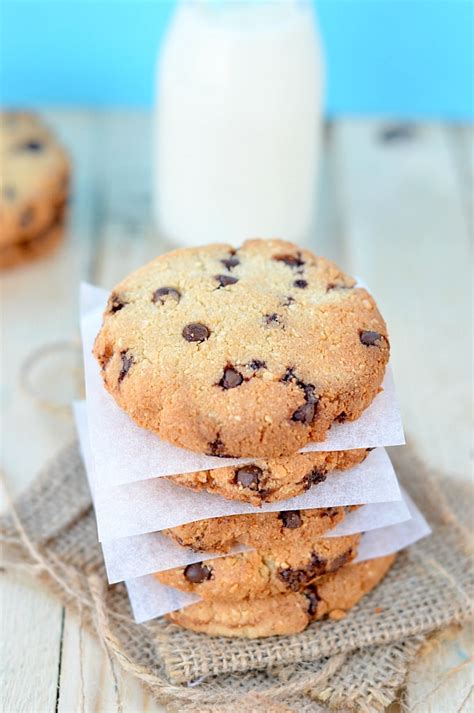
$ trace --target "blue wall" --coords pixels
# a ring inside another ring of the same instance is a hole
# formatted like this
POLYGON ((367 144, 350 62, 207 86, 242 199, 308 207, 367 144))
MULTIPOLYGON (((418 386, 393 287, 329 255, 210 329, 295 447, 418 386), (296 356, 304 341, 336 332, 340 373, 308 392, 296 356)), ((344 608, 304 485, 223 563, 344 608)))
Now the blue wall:
MULTIPOLYGON (((327 57, 328 79, 327 109, 329 114, 362 113, 473 119, 473 40, 474 2, 470 0, 316 0, 327 57)), ((155 55, 173 8, 173 2, 150 0, 1 0, 0 99, 6 105, 69 104, 103 106, 148 106, 152 102, 155 55)))

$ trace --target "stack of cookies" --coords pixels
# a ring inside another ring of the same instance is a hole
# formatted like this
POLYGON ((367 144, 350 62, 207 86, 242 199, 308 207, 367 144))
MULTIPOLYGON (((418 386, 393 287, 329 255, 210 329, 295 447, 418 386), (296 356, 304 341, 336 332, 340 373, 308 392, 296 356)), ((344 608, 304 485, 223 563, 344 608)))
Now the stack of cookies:
POLYGON ((199 596, 201 601, 169 614, 171 620, 184 627, 214 635, 255 637, 300 632, 311 622, 325 617, 340 618, 381 580, 393 562, 394 554, 354 564, 362 535, 326 536, 347 517, 348 507, 260 512, 260 505, 289 499, 362 462, 371 448, 343 451, 300 451, 314 442, 323 442, 334 422, 356 421, 379 393, 390 353, 386 327, 371 295, 332 263, 290 243, 277 240, 249 240, 238 250, 224 244, 174 251, 137 270, 113 289, 94 348, 104 385, 120 407, 140 426, 172 445, 210 456, 241 459, 237 464, 170 477, 175 487, 210 492, 217 497, 249 503, 251 513, 193 521, 162 533, 181 546, 203 553, 202 561, 155 574, 161 584, 199 596), (208 560, 206 554, 223 556, 208 560), (236 547, 248 550, 234 554, 236 547))
POLYGON ((65 216, 69 190, 70 165, 66 152, 38 118, 28 113, 8 112, 0 113, 0 268, 10 267, 48 253, 59 243, 64 232, 65 216))

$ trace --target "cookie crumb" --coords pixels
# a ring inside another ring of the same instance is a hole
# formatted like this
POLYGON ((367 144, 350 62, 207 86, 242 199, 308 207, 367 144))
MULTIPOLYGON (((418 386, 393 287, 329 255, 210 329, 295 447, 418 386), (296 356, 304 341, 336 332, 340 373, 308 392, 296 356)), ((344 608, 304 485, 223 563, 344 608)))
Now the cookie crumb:
POLYGON ((341 609, 334 609, 336 610, 332 610, 329 614, 329 618, 336 621, 342 620, 346 615, 346 611, 345 611, 341 609))

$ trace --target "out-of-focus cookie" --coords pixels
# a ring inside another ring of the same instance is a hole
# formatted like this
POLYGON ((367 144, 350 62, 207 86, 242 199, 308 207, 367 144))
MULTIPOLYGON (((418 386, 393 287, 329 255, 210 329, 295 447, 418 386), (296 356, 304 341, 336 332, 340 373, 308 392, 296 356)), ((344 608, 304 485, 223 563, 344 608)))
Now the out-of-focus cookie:
POLYGON ((304 591, 281 594, 266 598, 236 601, 227 600, 205 600, 166 615, 168 619, 185 628, 215 636, 254 638, 294 634, 302 631, 312 622, 327 617, 337 620, 341 618, 381 581, 394 562, 395 554, 384 557, 342 567, 335 572, 324 576, 304 591))
POLYGON ((16 112, 2 112, 0 119, 0 267, 7 267, 46 254, 58 243, 63 232, 70 171, 69 161, 65 151, 52 134, 38 118, 32 114, 16 112))
POLYGON ((54 251, 63 238, 65 230, 65 208, 58 215, 57 223, 52 227, 47 229, 32 239, 10 244, 0 249, 0 269, 12 267, 46 255, 54 251))
POLYGON ((323 441, 330 426, 336 421, 357 419, 379 392, 390 353, 386 327, 372 297, 329 261, 281 240, 248 240, 237 250, 226 244, 180 249, 159 257, 127 277, 113 289, 94 348, 105 386, 119 404, 137 423, 175 445, 216 456, 273 458, 294 453, 312 441, 323 441))

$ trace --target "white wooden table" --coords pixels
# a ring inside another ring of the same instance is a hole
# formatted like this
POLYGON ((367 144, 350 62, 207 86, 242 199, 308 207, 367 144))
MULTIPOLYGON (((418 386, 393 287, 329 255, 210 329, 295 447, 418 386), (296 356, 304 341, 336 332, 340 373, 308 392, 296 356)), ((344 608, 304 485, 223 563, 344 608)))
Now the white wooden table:
MULTIPOLYGON (((394 123, 375 120, 341 120, 326 128, 318 230, 311 247, 338 262, 350 273, 362 275, 371 286, 389 326, 396 379, 406 427, 428 462, 445 468, 458 478, 470 478, 471 310, 469 297, 471 284, 470 245, 473 229, 473 130, 469 127, 421 124, 411 132, 390 131, 383 141, 384 130, 394 123)), ((44 462, 73 437, 74 427, 67 409, 53 409, 31 398, 20 385, 20 369, 36 350, 60 342, 78 341, 78 283, 82 278, 109 288, 128 271, 165 249, 153 232, 150 215, 150 115, 137 112, 46 111, 45 115, 71 149, 76 173, 69 238, 53 257, 6 273, 2 281, 2 326, 3 466, 13 495, 24 489, 44 462)), ((8 713, 68 713, 74 711, 116 711, 115 694, 107 658, 88 634, 80 648, 78 621, 37 583, 2 574, 1 670, 2 710, 8 713), (80 661, 84 671, 84 701, 81 697, 80 661)), ((446 713, 474 711, 472 638, 466 630, 454 633, 419 657, 405 693, 409 711, 446 713)), ((48 400, 67 399, 76 392, 80 366, 74 362, 74 351, 58 346, 57 355, 43 359, 31 374, 34 387, 48 400)), ((120 685, 125 713, 161 710, 130 676, 121 676, 120 685)))

